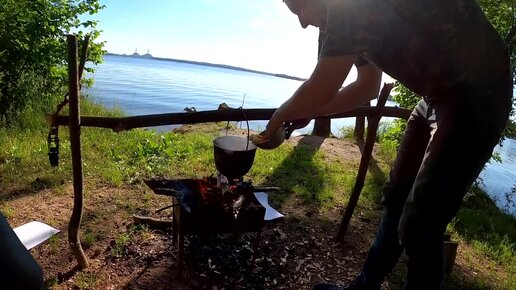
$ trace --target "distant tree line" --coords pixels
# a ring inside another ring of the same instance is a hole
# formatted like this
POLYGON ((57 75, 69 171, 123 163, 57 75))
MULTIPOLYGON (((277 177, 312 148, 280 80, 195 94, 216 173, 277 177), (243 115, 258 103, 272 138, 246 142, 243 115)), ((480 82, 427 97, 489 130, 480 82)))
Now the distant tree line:
MULTIPOLYGON (((98 21, 88 20, 81 20, 80 15, 94 15, 103 7, 98 0, 0 0, 0 124, 11 124, 16 122, 22 114, 35 114, 51 108, 58 98, 62 98, 66 90, 67 78, 67 60, 66 33, 76 33, 80 38, 86 33, 90 33, 90 54, 89 61, 96 63, 101 61, 103 43, 93 41, 100 35, 96 27, 98 21)), ((43 118, 39 115, 32 118, 43 118)))

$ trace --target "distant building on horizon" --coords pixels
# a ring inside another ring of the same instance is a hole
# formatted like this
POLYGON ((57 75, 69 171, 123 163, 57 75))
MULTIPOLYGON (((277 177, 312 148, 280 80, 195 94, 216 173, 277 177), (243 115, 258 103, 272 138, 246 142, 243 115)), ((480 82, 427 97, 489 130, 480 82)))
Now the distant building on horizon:
POLYGON ((148 49, 146 54, 145 54, 141 57, 152 58, 154 57, 149 53, 149 49, 148 49))
POLYGON ((149 53, 149 49, 148 49, 146 54, 140 55, 137 51, 137 49, 135 49, 135 52, 130 56, 137 57, 152 58, 154 57, 149 53))

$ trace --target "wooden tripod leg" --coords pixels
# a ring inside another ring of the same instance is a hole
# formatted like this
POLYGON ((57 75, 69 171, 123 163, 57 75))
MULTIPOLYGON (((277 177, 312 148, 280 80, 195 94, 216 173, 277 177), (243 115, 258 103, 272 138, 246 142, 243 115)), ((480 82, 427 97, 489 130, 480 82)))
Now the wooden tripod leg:
POLYGON ((173 199, 174 207, 174 212, 172 236, 172 242, 176 245, 177 251, 177 276, 180 280, 183 276, 183 266, 185 239, 184 240, 183 226, 181 220, 181 207, 179 201, 175 198, 173 199))
POLYGON ((177 220, 176 211, 180 210, 179 209, 178 205, 175 198, 173 198, 173 202, 172 206, 173 210, 172 229, 173 246, 177 246, 177 233, 178 235, 177 226, 177 220))

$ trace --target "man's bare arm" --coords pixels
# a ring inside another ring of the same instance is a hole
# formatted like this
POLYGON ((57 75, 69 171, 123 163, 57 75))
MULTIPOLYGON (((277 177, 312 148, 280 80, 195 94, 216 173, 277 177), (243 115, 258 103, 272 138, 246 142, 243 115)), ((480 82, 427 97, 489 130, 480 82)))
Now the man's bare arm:
POLYGON ((329 57, 321 58, 309 79, 301 85, 291 98, 281 105, 276 111, 267 125, 267 131, 264 137, 265 141, 273 132, 275 132, 287 121, 313 117, 321 107, 328 103, 334 98, 349 72, 349 71, 355 60, 355 56, 349 55, 350 56, 329 57))
POLYGON ((349 111, 362 105, 378 95, 380 87, 382 72, 372 64, 367 64, 357 68, 357 80, 341 89, 332 99, 317 110, 311 118, 349 111))

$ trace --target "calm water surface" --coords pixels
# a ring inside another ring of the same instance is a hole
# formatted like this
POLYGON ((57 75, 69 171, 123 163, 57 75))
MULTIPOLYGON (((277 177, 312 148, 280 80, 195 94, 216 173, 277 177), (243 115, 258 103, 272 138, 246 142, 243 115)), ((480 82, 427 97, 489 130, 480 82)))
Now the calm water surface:
MULTIPOLYGON (((195 107, 198 111, 207 110, 214 110, 223 102, 233 107, 256 108, 276 108, 292 95, 301 83, 297 81, 265 75, 221 68, 151 59, 135 58, 107 55, 104 63, 97 67, 94 75, 95 85, 88 91, 97 101, 110 107, 118 107, 122 109, 129 115, 139 115, 178 112, 182 112, 185 107, 195 107)), ((490 162, 481 175, 485 188, 494 198, 501 207, 516 215, 516 196, 507 196, 512 186, 516 184, 516 140, 510 139, 504 142, 502 147, 497 147, 496 151, 501 155, 503 163, 490 162)), ((354 125, 354 118, 332 120, 332 132, 337 135, 341 127, 354 125)), ((265 127, 267 121, 252 121, 250 126, 254 129, 260 129, 265 127)), ((306 132, 311 131, 312 123, 301 131, 306 132)), ((166 126, 161 129, 167 129, 173 126, 166 126)))

